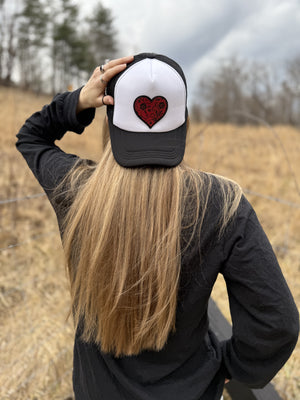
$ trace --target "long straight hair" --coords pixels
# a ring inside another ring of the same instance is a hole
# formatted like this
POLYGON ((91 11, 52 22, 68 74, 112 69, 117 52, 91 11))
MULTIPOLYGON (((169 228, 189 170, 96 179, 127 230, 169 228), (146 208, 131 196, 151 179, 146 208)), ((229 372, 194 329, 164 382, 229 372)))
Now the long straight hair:
MULTIPOLYGON (((81 324, 83 340, 98 344, 102 351, 112 353, 117 357, 124 355, 135 355, 144 350, 159 350, 163 348, 170 333, 175 331, 176 310, 181 267, 181 256, 183 251, 181 238, 185 231, 190 232, 185 244, 187 248, 194 236, 199 234, 208 203, 211 181, 208 175, 192 169, 182 164, 174 168, 124 168, 118 165, 114 159, 109 141, 107 124, 104 124, 104 150, 100 162, 94 166, 83 164, 76 166, 68 176, 69 190, 74 199, 64 221, 63 234, 63 243, 70 282, 72 309, 75 325, 81 324)), ((223 196, 223 212, 220 224, 221 233, 237 208, 241 194, 239 186, 221 177, 218 178, 223 196)))

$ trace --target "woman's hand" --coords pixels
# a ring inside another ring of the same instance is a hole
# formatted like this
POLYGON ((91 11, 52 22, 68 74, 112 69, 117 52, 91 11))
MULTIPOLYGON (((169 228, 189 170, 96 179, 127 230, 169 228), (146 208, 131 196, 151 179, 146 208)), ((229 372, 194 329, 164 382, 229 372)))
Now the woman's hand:
POLYGON ((107 64, 103 65, 104 72, 101 72, 100 67, 97 67, 94 71, 92 75, 86 84, 82 89, 80 93, 76 111, 78 113, 88 108, 100 107, 103 105, 113 105, 114 101, 113 97, 105 94, 105 89, 107 84, 111 78, 126 68, 127 64, 133 61, 133 56, 130 56, 118 59, 109 61, 107 64))

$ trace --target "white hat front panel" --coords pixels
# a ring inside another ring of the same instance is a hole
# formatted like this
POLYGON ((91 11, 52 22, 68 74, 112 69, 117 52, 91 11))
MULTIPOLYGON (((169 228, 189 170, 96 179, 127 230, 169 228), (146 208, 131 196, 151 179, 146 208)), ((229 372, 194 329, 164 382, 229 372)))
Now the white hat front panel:
POLYGON ((159 60, 148 58, 134 64, 123 73, 115 85, 114 94, 114 107, 113 124, 121 129, 131 132, 167 132, 177 128, 185 122, 186 102, 186 88, 183 80, 176 70, 169 65, 159 60), (164 109, 158 120, 150 127, 144 120, 136 106, 137 99, 143 99, 155 108, 160 99, 160 106, 164 109))

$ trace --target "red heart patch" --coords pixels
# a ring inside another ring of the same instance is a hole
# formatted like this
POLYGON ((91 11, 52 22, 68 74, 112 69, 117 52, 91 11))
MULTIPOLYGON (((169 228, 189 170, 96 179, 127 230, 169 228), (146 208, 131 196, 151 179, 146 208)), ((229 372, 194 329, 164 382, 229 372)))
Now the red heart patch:
POLYGON ((168 103, 166 99, 162 96, 157 96, 151 99, 147 96, 138 96, 134 102, 134 108, 135 112, 139 118, 151 128, 166 114, 168 107, 168 103))

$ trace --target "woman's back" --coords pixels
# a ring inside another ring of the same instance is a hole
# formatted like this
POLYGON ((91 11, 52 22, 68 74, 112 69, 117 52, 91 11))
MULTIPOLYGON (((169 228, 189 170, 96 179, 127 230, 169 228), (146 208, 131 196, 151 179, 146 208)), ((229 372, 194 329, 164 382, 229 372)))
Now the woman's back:
MULTIPOLYGON (((73 313, 78 324, 75 341, 73 380, 76 399, 220 399, 225 378, 233 378, 255 387, 262 387, 274 376, 289 356, 296 342, 298 331, 298 314, 291 295, 282 275, 275 256, 251 206, 234 183, 219 177, 191 170, 180 164, 183 142, 178 139, 179 130, 169 137, 155 132, 154 147, 147 153, 143 146, 150 138, 149 132, 126 136, 123 128, 115 128, 114 109, 109 108, 108 117, 114 155, 122 162, 136 162, 138 153, 148 161, 158 152, 155 162, 162 157, 158 144, 170 140, 173 146, 176 137, 179 153, 170 152, 176 165, 129 167, 123 167, 116 164, 109 147, 97 167, 81 162, 80 172, 84 182, 77 181, 73 168, 79 158, 64 153, 53 144, 69 129, 79 133, 93 120, 94 110, 89 107, 82 107, 81 90, 57 96, 51 104, 32 116, 19 131, 17 145, 48 196, 58 216, 70 275, 73 313), (227 285, 233 324, 233 337, 220 344, 208 327, 207 303, 218 272, 223 274, 227 285), (124 153, 119 145, 131 145, 134 137, 135 152, 124 153), (72 195, 66 197, 65 189, 72 195), (73 189, 68 190, 71 181, 73 189)), ((119 89, 117 74, 111 90, 119 89)), ((142 59, 152 60, 154 56, 142 55, 142 59)), ((92 88, 100 84, 92 78, 92 88)), ((182 115, 187 116, 183 102, 182 115)), ((105 84, 105 72, 101 78, 105 84)), ((158 122, 163 118, 158 114, 158 122)), ((171 157, 166 157, 169 165, 171 157)))

